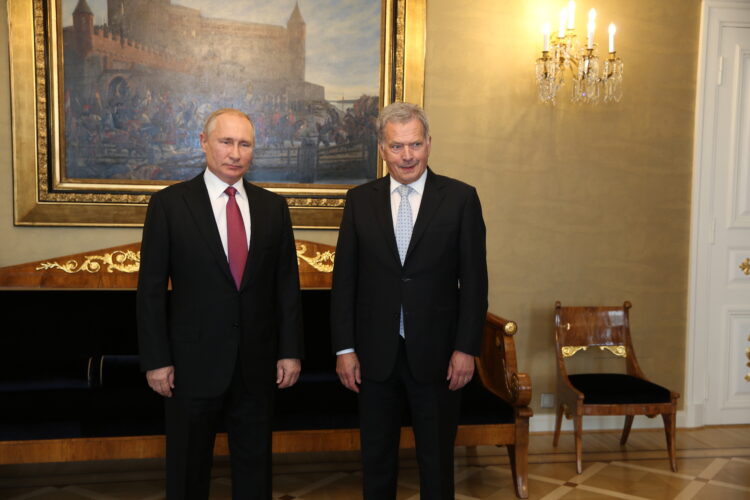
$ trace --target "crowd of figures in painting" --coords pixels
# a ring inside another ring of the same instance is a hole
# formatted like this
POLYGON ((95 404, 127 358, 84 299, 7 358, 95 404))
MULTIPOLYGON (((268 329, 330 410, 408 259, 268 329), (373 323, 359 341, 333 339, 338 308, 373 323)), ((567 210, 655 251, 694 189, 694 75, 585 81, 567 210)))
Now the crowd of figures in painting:
POLYGON ((161 180, 182 180, 192 177, 204 167, 204 157, 200 146, 199 135, 206 117, 212 110, 222 107, 236 107, 248 113, 253 120, 256 131, 256 145, 253 167, 247 176, 252 180, 271 182, 324 182, 341 183, 361 181, 374 178, 377 153, 374 123, 378 112, 378 97, 364 96, 343 106, 323 101, 297 102, 290 103, 271 96, 254 98, 249 102, 199 102, 181 96, 129 88, 125 81, 113 87, 109 97, 105 99, 97 91, 92 99, 81 102, 78 96, 67 94, 65 102, 66 147, 68 176, 78 178, 161 180))

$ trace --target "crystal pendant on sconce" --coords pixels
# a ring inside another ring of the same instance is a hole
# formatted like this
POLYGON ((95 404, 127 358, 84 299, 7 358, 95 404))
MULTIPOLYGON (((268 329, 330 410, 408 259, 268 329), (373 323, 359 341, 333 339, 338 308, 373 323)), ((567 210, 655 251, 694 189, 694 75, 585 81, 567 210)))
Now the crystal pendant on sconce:
POLYGON ((579 48, 579 46, 576 35, 573 33, 569 33, 563 38, 557 38, 553 43, 554 48, 553 53, 554 58, 559 62, 559 69, 560 73, 559 78, 562 82, 562 72, 566 69, 571 69, 575 63, 579 48))
POLYGON ((575 103, 598 103, 600 94, 599 61, 596 50, 596 45, 591 49, 585 48, 580 50, 578 59, 577 71, 574 77, 572 88, 571 101, 575 103))
POLYGON ((611 53, 609 58, 604 62, 603 80, 604 94, 603 100, 605 103, 614 102, 620 102, 623 94, 622 86, 623 72, 623 65, 622 61, 619 57, 615 57, 614 53, 611 53))
POLYGON ((536 75, 538 94, 540 100, 545 103, 550 103, 554 104, 556 95, 559 85, 557 79, 558 69, 556 60, 547 56, 543 56, 542 58, 538 58, 536 62, 536 75))

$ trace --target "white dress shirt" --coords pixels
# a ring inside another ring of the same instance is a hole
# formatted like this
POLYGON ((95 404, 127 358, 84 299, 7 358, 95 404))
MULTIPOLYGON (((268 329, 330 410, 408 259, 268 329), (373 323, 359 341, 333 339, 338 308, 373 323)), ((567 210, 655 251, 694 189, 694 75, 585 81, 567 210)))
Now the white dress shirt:
MULTIPOLYGON (((412 213, 412 227, 416 220, 424 191, 427 174, 426 168, 422 175, 417 180, 407 185, 413 189, 409 193, 408 197, 412 213)), ((390 181, 391 212, 394 231, 395 233, 398 210, 402 198, 398 192, 398 188, 402 185, 391 176, 390 181)), ((354 348, 342 349, 335 354, 339 355, 354 352, 354 348)))
MULTIPOLYGON (((229 197, 225 192, 229 185, 220 179, 212 172, 207 167, 204 174, 204 179, 206 186, 224 251, 228 257, 228 246, 226 212, 226 207, 229 197)), ((242 179, 241 178, 238 182, 232 185, 237 191, 235 196, 245 227, 246 238, 249 249, 251 223, 248 200, 242 179)))
MULTIPOLYGON (((417 180, 407 185, 413 189, 409 193, 408 197, 412 213, 412 228, 417 218, 418 213, 425 186, 427 174, 426 168, 422 175, 417 180)), ((396 229, 396 223, 398 211, 401 199, 398 189, 402 184, 397 181, 391 176, 390 178, 391 206, 391 211, 394 233, 396 229)))

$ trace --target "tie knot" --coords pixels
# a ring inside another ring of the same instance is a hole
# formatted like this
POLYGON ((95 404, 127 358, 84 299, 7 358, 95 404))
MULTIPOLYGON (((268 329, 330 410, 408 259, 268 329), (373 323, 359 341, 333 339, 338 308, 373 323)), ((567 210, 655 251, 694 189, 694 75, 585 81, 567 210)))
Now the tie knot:
POLYGON ((237 189, 232 186, 228 186, 230 187, 226 188, 225 193, 230 197, 234 197, 237 191, 237 189))
POLYGON ((400 185, 397 189, 402 199, 408 196, 412 190, 411 186, 405 185, 400 185))

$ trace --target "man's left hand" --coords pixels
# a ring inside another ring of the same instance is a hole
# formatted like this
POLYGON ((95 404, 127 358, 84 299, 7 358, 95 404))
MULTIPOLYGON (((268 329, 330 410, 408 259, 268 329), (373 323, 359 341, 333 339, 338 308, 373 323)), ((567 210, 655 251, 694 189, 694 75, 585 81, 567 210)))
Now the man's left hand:
POLYGON ((278 388, 283 389, 293 386, 297 382, 301 369, 301 363, 299 359, 286 358, 278 360, 277 365, 277 377, 276 381, 278 388))
POLYGON ((449 389, 455 391, 465 386, 472 378, 474 370, 474 356, 455 350, 453 353, 449 364, 447 378, 445 379, 449 380, 449 389))

